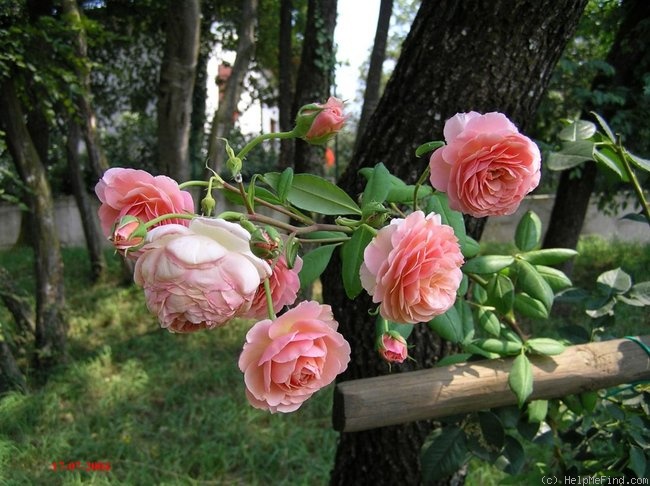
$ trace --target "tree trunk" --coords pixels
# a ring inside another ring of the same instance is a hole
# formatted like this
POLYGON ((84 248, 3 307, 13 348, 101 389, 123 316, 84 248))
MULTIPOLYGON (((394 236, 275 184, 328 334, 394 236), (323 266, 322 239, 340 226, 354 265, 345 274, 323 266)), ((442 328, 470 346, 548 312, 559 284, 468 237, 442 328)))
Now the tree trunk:
POLYGON ((358 143, 368 123, 368 121, 374 112, 380 99, 380 89, 383 70, 383 65, 386 55, 386 49, 388 34, 392 12, 393 0, 381 0, 375 37, 371 54, 370 59, 365 88, 363 105, 356 134, 355 149, 358 149, 358 143))
MULTIPOLYGON (((295 116, 301 106, 311 103, 324 103, 330 95, 330 89, 333 83, 333 74, 335 63, 335 58, 333 48, 333 39, 336 22, 337 8, 337 0, 309 0, 307 18, 300 64, 296 82, 296 89, 292 112, 295 116)), ((296 172, 305 172, 322 175, 324 171, 324 147, 310 145, 303 141, 295 139, 295 147, 294 164, 296 172)))
POLYGON ((209 140, 208 156, 209 160, 209 165, 214 171, 219 172, 223 169, 224 162, 226 158, 225 145, 221 138, 227 137, 234 125, 234 117, 243 88, 244 78, 248 71, 255 45, 255 34, 257 18, 258 0, 243 0, 242 5, 242 21, 238 30, 238 43, 235 61, 225 87, 225 94, 213 118, 209 140))
POLYGON ((166 30, 166 42, 160 74, 159 94, 157 107, 158 125, 158 145, 159 167, 161 172, 181 183, 190 179, 189 147, 192 107, 192 98, 199 47, 200 31, 200 9, 199 0, 171 0, 168 4, 168 10, 166 30))
POLYGON ((92 104, 92 96, 90 74, 90 69, 86 67, 89 63, 86 34, 79 9, 76 0, 63 0, 62 9, 64 16, 75 35, 75 49, 79 61, 77 69, 77 75, 82 91, 76 97, 77 110, 82 122, 81 127, 91 169, 95 180, 99 180, 109 166, 100 144, 97 129, 97 120, 92 104))
POLYGON ((45 169, 24 123, 24 116, 11 75, 3 80, 0 98, 0 113, 4 126, 8 147, 21 178, 29 190, 30 209, 33 217, 34 229, 33 247, 36 270, 36 281, 35 366, 44 372, 51 366, 64 361, 66 350, 66 328, 62 310, 64 305, 63 266, 54 218, 53 200, 45 169))
MULTIPOLYGON (((279 99, 278 103, 279 117, 279 127, 281 132, 289 131, 293 128, 295 113, 292 112, 293 86, 292 41, 292 11, 293 9, 292 0, 280 0, 280 6, 279 51, 279 99)), ((289 167, 293 167, 293 155, 294 141, 291 139, 280 139, 279 167, 281 170, 289 167)))
POLYGON ((106 262, 103 251, 104 240, 95 209, 92 205, 86 189, 79 152, 79 146, 81 139, 81 129, 75 121, 71 120, 68 123, 68 133, 66 145, 66 153, 68 162, 69 176, 74 196, 79 211, 91 267, 91 277, 94 282, 101 280, 106 270, 106 262))
MULTIPOLYGON (((506 114, 524 131, 532 119, 552 71, 566 43, 571 37, 586 1, 563 0, 468 2, 443 0, 436 2, 422 2, 393 74, 347 170, 339 183, 353 198, 363 190, 363 179, 356 174, 360 168, 373 166, 381 161, 397 176, 413 184, 427 164, 427 158, 417 159, 414 154, 419 144, 434 139, 441 139, 445 120, 457 113, 473 110, 484 112, 497 110, 506 114)), ((429 422, 416 422, 403 426, 396 426, 355 433, 341 433, 331 484, 420 484, 419 452, 424 439, 434 426, 429 422)), ((323 299, 332 305, 342 332, 352 345, 352 360, 341 381, 386 374, 389 369, 373 349, 374 319, 366 312, 373 307, 370 298, 364 294, 353 301, 347 299, 340 284, 340 260, 335 257, 323 276, 323 299)), ((416 325, 410 341, 409 354, 415 359, 393 368, 393 372, 429 367, 451 348, 422 325, 416 325)))
MULTIPOLYGON (((636 105, 643 92, 643 78, 635 70, 640 66, 647 65, 649 55, 645 43, 648 39, 645 26, 650 18, 650 3, 644 0, 625 0, 621 8, 625 9, 624 17, 605 61, 615 69, 614 76, 597 75, 592 84, 592 90, 608 91, 624 89, 629 92, 627 104, 636 105)), ((598 170, 594 162, 584 163, 579 177, 571 170, 562 171, 550 220, 543 243, 544 248, 560 247, 576 249, 596 182, 598 170)), ((592 106, 586 107, 585 112, 596 111, 610 122, 617 111, 625 108, 618 105, 592 106)), ((574 263, 570 260, 560 268, 570 275, 574 263)))

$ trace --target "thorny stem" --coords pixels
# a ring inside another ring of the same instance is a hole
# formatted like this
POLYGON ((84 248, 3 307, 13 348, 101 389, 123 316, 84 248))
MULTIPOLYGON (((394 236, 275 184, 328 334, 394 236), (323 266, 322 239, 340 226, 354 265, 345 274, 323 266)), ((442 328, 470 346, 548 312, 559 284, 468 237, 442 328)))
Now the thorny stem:
POLYGON ((162 215, 158 217, 148 221, 145 224, 145 228, 150 228, 163 221, 170 219, 189 219, 189 220, 193 219, 197 216, 193 214, 183 213, 170 213, 168 214, 162 215))
POLYGON ((242 159, 247 155, 247 153, 260 143, 266 140, 275 139, 284 139, 296 137, 293 130, 288 132, 282 132, 263 134, 256 137, 246 144, 242 150, 237 154, 237 158, 242 159))
POLYGON ((269 280, 268 278, 265 278, 263 283, 265 292, 267 308, 269 319, 274 320, 276 319, 276 315, 274 311, 272 297, 269 280))
POLYGON ((622 147, 620 137, 619 138, 616 149, 621 157, 625 170, 631 182, 635 192, 644 212, 648 225, 650 225, 650 207, 637 178, 635 173, 631 167, 624 149, 622 147))
MULTIPOLYGON (((315 223, 307 226, 299 227, 295 226, 258 213, 246 215, 245 217, 250 221, 266 224, 279 228, 296 235, 310 233, 316 231, 334 231, 348 233, 353 233, 354 229, 333 224, 315 223)), ((243 215, 240 213, 232 211, 227 211, 220 214, 218 217, 227 220, 239 220, 243 215)))

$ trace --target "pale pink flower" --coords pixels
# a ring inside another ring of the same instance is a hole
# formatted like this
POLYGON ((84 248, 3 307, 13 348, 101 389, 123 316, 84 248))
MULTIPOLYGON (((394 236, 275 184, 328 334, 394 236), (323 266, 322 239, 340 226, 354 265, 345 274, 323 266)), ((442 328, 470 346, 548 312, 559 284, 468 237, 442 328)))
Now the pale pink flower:
POLYGON ((439 215, 432 213, 425 217, 423 211, 416 211, 405 218, 393 219, 391 223, 380 230, 364 251, 364 261, 361 266, 360 273, 362 285, 373 298, 373 302, 380 303, 380 314, 388 320, 399 323, 410 323, 427 322, 436 316, 444 313, 454 304, 457 290, 462 280, 462 274, 460 267, 463 263, 463 257, 456 237, 451 227, 443 224, 439 215))
POLYGON ((350 345, 337 330, 339 324, 334 320, 330 306, 313 301, 303 302, 274 320, 267 319, 258 322, 249 330, 239 361, 239 368, 244 374, 247 397, 252 406, 273 412, 291 412, 297 409, 318 390, 334 381, 335 377, 346 369, 350 359, 350 345))
POLYGON ((310 128, 304 137, 305 140, 312 144, 322 144, 326 142, 336 135, 342 128, 347 118, 343 111, 344 102, 339 99, 331 96, 326 103, 316 105, 321 111, 317 114, 312 123, 310 128))
MULTIPOLYGON (((269 283, 273 305, 274 312, 277 313, 286 305, 292 305, 296 300, 300 285, 298 274, 302 268, 303 263, 302 259, 298 256, 295 261, 292 269, 288 268, 285 256, 280 256, 276 263, 272 268, 272 273, 269 279, 269 283)), ((263 283, 261 283, 253 300, 251 308, 243 317, 262 319, 268 316, 266 296, 263 283)))
MULTIPOLYGON (((154 176, 145 171, 127 168, 112 168, 107 170, 95 187, 95 191, 101 203, 98 213, 104 234, 108 237, 116 221, 127 215, 135 216, 145 223, 165 214, 176 213, 192 214, 194 210, 194 204, 190 193, 179 189, 177 182, 166 176, 154 176)), ((184 226, 188 226, 188 220, 180 219, 167 219, 158 224, 180 224, 184 226)))
POLYGON ((389 363, 401 363, 405 361, 408 356, 408 352, 406 340, 403 337, 396 333, 384 333, 382 336, 381 343, 378 350, 382 358, 389 363))
POLYGON ((218 327, 248 311, 261 281, 270 275, 271 269, 267 262, 253 255, 249 247, 250 234, 239 225, 220 219, 194 218, 188 228, 178 225, 166 225, 150 230, 142 254, 136 263, 134 281, 144 288, 147 305, 151 312, 157 315, 162 327, 172 332, 191 332, 202 329, 218 327))
POLYGON ((493 112, 482 115, 476 112, 458 114, 445 122, 444 135, 447 145, 436 150, 430 158, 430 180, 433 187, 448 194, 450 208, 476 217, 508 215, 516 211, 522 199, 539 184, 540 176, 541 158, 539 147, 527 137, 519 133, 517 128, 504 114, 493 112))

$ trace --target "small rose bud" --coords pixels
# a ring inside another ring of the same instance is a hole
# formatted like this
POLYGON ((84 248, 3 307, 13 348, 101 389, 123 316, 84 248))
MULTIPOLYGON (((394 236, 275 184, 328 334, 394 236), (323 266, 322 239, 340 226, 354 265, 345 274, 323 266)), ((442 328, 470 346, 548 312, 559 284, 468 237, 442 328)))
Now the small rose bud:
POLYGON ((405 339, 398 333, 394 331, 388 331, 381 336, 381 340, 378 345, 378 352, 383 359, 389 363, 402 363, 408 356, 407 344, 405 339))
POLYGON ((250 246, 253 254, 259 258, 267 260, 272 260, 278 257, 282 251, 282 240, 276 229, 267 225, 264 229, 257 227, 251 234, 250 246))
POLYGON ((343 113, 343 107, 344 103, 339 99, 331 96, 325 104, 315 104, 305 105, 299 110, 294 131, 297 137, 301 138, 311 144, 317 145, 321 145, 325 143, 335 136, 342 128, 347 118, 343 113))
POLYGON ((214 198, 211 194, 207 194, 201 201, 201 208, 204 216, 210 216, 214 210, 216 206, 216 202, 214 198))
POLYGON ((126 215, 116 222, 111 235, 109 239, 118 251, 122 252, 126 256, 137 257, 134 253, 144 245, 147 232, 145 225, 142 221, 135 217, 130 215, 126 215))

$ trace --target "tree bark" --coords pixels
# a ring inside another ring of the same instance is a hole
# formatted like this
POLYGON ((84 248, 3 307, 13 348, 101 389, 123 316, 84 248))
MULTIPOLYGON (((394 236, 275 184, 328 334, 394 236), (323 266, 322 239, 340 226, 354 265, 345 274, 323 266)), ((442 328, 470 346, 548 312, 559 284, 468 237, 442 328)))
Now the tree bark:
MULTIPOLYGON (((632 92, 628 97, 627 107, 615 106, 587 106, 584 112, 596 111, 610 122, 618 110, 634 108, 630 104, 635 106, 644 89, 642 74, 636 71, 639 66, 647 65, 650 55, 645 47, 648 40, 645 26, 650 18, 650 3, 644 0, 625 0, 621 8, 626 12, 605 61, 615 69, 614 76, 597 75, 592 84, 592 90, 609 91, 623 87, 632 92)), ((584 164, 579 175, 570 170, 562 171, 548 227, 543 243, 544 248, 562 247, 576 249, 588 209, 590 199, 595 187, 598 171, 595 163, 589 162, 584 164)), ((574 262, 569 261, 562 265, 562 270, 570 276, 574 262)))
POLYGON ((243 84, 255 48, 255 35, 257 19, 258 0, 243 0, 242 5, 242 21, 238 30, 238 42, 236 56, 230 76, 226 83, 224 97, 213 118, 209 140, 208 156, 209 160, 209 165, 214 171, 219 172, 223 169, 226 154, 224 142, 220 138, 227 137, 234 125, 234 115, 237 110, 237 106, 243 90, 243 84))
POLYGON ((64 297, 63 276, 63 263, 55 224, 53 200, 45 169, 25 125, 23 113, 12 78, 8 77, 3 80, 0 98, 0 114, 4 125, 9 151, 16 165, 19 175, 29 190, 29 203, 34 225, 34 237, 33 242, 36 270, 36 281, 35 366, 42 371, 65 360, 66 348, 66 326, 63 316, 64 297))
MULTIPOLYGON (((279 117, 279 126, 281 132, 289 131, 293 128, 295 113, 292 112, 293 88, 292 41, 292 16, 293 4, 292 0, 280 0, 280 22, 278 51, 279 57, 279 99, 278 103, 279 117)), ((280 139, 279 166, 281 170, 289 167, 293 167, 293 155, 294 141, 291 139, 280 139)))
MULTIPOLYGON (((333 44, 334 29, 336 24, 337 4, 336 0, 309 0, 307 18, 303 43, 300 65, 296 81, 296 89, 292 112, 294 116, 302 105, 316 102, 324 103, 330 95, 330 90, 333 83, 333 74, 335 63, 333 44)), ((296 138, 295 145, 294 165, 296 172, 305 172, 322 175, 324 171, 324 147, 311 145, 296 138)))
MULTIPOLYGON (((468 2, 443 0, 436 2, 422 2, 392 76, 347 170, 339 183, 353 198, 363 190, 363 179, 357 176, 358 169, 382 162, 397 176, 410 183, 415 182, 427 163, 427 158, 417 159, 414 154, 419 144, 434 139, 442 139, 444 121, 458 112, 496 110, 504 113, 524 131, 532 120, 553 68, 567 42, 570 38, 587 1, 564 0, 468 2)), ((405 426, 393 426, 361 432, 341 434, 330 484, 420 484, 419 452, 423 441, 434 426, 429 422, 416 422, 405 426)), ((335 257, 322 278, 324 300, 332 305, 340 330, 351 343, 353 359, 339 381, 387 374, 388 368, 374 350, 374 320, 366 312, 374 307, 369 297, 364 294, 352 301, 347 299, 340 284, 341 260, 335 257)), ((414 360, 392 368, 396 372, 429 367, 450 349, 449 345, 430 333, 426 325, 416 325, 410 341, 409 353, 414 360)))
POLYGON ((199 47, 200 31, 200 9, 199 0, 170 0, 168 8, 166 31, 166 42, 160 74, 159 93, 157 108, 158 124, 158 145, 159 167, 161 172, 181 183, 190 179, 189 147, 192 107, 192 98, 199 47))
POLYGON ((358 143, 368 123, 368 121, 374 112, 380 99, 380 89, 383 70, 383 65, 386 55, 386 50, 388 34, 392 12, 393 0, 381 0, 375 37, 371 54, 367 76, 362 109, 357 129, 355 145, 355 149, 358 149, 358 143))

